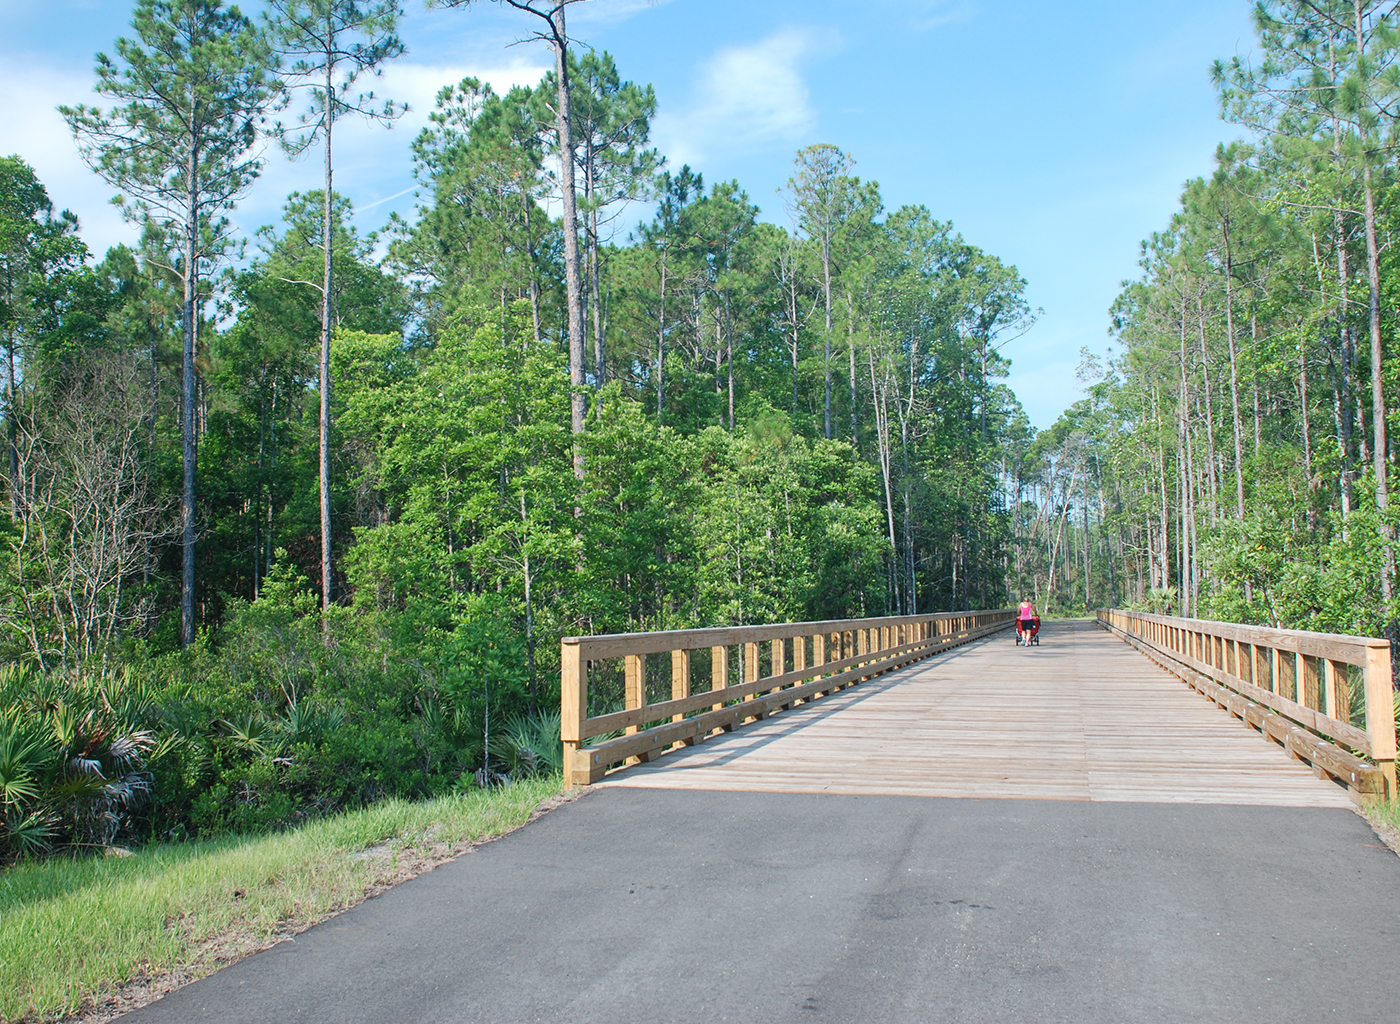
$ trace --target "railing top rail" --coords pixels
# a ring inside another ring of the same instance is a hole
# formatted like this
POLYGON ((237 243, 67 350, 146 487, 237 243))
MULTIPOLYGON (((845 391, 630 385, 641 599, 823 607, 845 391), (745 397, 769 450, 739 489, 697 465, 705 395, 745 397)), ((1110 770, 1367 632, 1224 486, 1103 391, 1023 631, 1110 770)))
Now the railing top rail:
POLYGON ((1259 626, 1113 609, 1114 613, 1178 628, 1206 633, 1228 639, 1356 664, 1364 663, 1353 658, 1364 659, 1366 649, 1389 648, 1391 644, 1386 639, 1259 626))
POLYGON ((706 648, 870 628, 1001 613, 1014 614, 1012 609, 985 609, 970 611, 788 623, 564 637, 561 642, 564 646, 579 646, 583 656, 597 659, 627 655, 661 653, 677 650, 698 650, 706 648))

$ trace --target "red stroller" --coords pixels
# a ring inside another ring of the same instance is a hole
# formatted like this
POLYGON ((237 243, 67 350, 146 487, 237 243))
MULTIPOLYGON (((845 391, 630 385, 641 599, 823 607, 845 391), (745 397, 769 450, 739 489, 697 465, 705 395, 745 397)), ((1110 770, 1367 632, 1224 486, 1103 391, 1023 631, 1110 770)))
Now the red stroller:
POLYGON ((1017 644, 1021 646, 1039 646, 1040 617, 1035 615, 1029 620, 1022 620, 1018 618, 1016 622, 1017 644))

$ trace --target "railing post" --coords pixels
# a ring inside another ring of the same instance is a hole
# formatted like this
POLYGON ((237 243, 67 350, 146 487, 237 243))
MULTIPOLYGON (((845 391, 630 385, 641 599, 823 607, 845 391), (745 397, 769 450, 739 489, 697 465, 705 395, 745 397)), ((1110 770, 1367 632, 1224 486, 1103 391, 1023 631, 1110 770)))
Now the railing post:
POLYGON ((587 666, 579 644, 561 643, 561 736, 563 743, 563 767, 565 780, 568 785, 588 784, 591 780, 589 766, 580 755, 582 724, 587 719, 587 666))
MULTIPOLYGON (((687 650, 673 650, 671 654, 672 668, 672 699, 680 699, 690 696, 691 652, 687 650)), ((682 716, 674 716, 673 721, 680 721, 682 716)))
MULTIPOLYGON (((713 646, 711 650, 711 691, 718 691, 726 689, 728 685, 729 669, 728 648, 724 646, 713 646)), ((711 705, 711 711, 720 711, 724 707, 722 702, 711 705)), ((723 727, 715 728, 712 733, 718 733, 726 731, 723 727)))
MULTIPOLYGON (((742 683, 756 682, 758 678, 758 644, 754 642, 748 642, 743 645, 742 683)), ((751 693, 744 697, 745 703, 755 700, 755 695, 751 693)), ((743 719, 746 724, 757 719, 752 716, 743 719)))
MULTIPOLYGON (((679 699, 689 697, 691 692, 691 652, 687 650, 673 650, 671 654, 672 666, 672 699, 679 699)), ((685 715, 679 713, 672 716, 672 722, 684 721, 685 715)), ((694 741, 677 741, 672 747, 678 747, 688 745, 694 741)))
POLYGON ((1389 799, 1396 797, 1396 742, 1391 658, 1388 646, 1367 647, 1364 674, 1366 709, 1366 727, 1371 746, 1371 759, 1384 774, 1386 788, 1385 797, 1389 799))
POLYGON ((1323 670, 1323 689, 1322 700, 1325 705, 1325 712, 1328 716, 1336 719, 1343 720, 1339 713, 1338 694, 1338 675, 1336 663, 1331 658, 1323 658, 1322 662, 1323 670))
MULTIPOLYGON (((624 659, 625 673, 624 707, 629 710, 643 707, 646 703, 645 690, 645 661, 642 655, 626 655, 624 659)), ((643 756, 635 756, 627 759, 627 764, 642 763, 650 758, 643 756)), ((625 734, 634 735, 640 730, 638 725, 630 725, 625 728, 625 734)))
MULTIPOLYGON (((807 670, 807 656, 808 638, 804 636, 792 637, 792 667, 795 672, 807 670)), ((802 703, 806 702, 805 698, 802 703)))

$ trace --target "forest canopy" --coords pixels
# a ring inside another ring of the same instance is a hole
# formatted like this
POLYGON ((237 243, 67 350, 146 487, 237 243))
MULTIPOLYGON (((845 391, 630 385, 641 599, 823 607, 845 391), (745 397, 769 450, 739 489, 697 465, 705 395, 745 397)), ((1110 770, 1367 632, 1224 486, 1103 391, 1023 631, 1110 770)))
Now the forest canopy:
POLYGON ((0 592, 6 768, 36 780, 6 794, 4 849, 14 854, 64 841, 104 843, 123 830, 166 837, 271 827, 390 794, 429 794, 557 763, 557 644, 561 635, 1002 606, 1015 594, 1014 482, 1025 469, 1035 436, 1008 386, 1002 348, 1034 322, 1017 269, 970 243, 923 205, 886 210, 879 186, 834 144, 800 149, 781 198, 762 211, 739 181, 708 181, 700 168, 673 165, 650 141, 658 98, 604 53, 571 45, 560 7, 532 9, 554 65, 537 85, 500 93, 474 77, 444 84, 411 153, 418 207, 368 235, 356 229, 352 199, 334 190, 334 126, 350 112, 391 123, 403 109, 363 85, 401 53, 396 3, 280 0, 253 18, 218 0, 137 0, 129 34, 97 58, 95 102, 62 108, 80 150, 141 228, 140 243, 93 256, 21 154, 0 160, 0 248, 8 457, 0 468, 9 504, 0 592), (319 154, 278 222, 239 239, 227 215, 254 184, 267 143, 319 154), (87 790, 53 797, 76 750, 88 750, 87 790))
MULTIPOLYGON (((1264 0, 1255 6, 1256 49, 1209 69, 1234 140, 1219 145, 1211 174, 1190 181, 1108 312, 1110 345, 1082 350, 1083 395, 1048 430, 1033 429, 1008 385, 1006 348, 1037 321, 1018 269, 966 240, 928 204, 887 209, 878 182, 835 144, 802 147, 772 208, 761 208, 743 184, 670 162, 651 140, 659 97, 606 53, 570 41, 566 2, 509 4, 552 65, 537 84, 499 92, 475 77, 444 83, 410 152, 417 206, 366 234, 334 180, 336 124, 348 114, 391 125, 405 109, 368 86, 404 49, 394 0, 269 0, 253 18, 220 0, 136 0, 129 34, 96 59, 96 101, 61 108, 80 151, 140 229, 140 242, 93 255, 21 154, 0 159, 0 296, 8 515, 0 520, 0 858, 80 845, 276 828, 390 795, 425 796, 559 769, 558 640, 566 635, 988 608, 1028 597, 1049 615, 1113 606, 1396 639, 1394 447, 1400 215, 1400 13, 1378 0, 1264 0), (316 156, 277 222, 238 238, 229 216, 256 181, 269 144, 316 156)), ((600 677, 593 713, 614 709, 622 690, 600 677)))

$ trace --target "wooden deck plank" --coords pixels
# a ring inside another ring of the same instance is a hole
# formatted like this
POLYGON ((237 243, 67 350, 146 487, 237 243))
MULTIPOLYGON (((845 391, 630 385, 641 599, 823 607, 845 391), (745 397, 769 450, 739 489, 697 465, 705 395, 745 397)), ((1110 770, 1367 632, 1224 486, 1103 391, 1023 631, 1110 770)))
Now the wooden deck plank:
POLYGON ((1092 623, 1047 623, 1041 648, 1018 649, 1009 637, 995 637, 917 664, 808 705, 775 714, 766 721, 608 777, 599 785, 688 789, 997 798, 1351 807, 1350 796, 1336 784, 1320 780, 1304 765, 1092 623))

